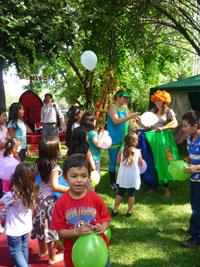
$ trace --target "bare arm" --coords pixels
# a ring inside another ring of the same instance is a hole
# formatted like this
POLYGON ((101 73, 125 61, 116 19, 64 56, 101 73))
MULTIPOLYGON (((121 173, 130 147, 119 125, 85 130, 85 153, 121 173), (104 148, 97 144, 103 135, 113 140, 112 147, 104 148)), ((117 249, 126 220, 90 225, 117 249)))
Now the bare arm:
POLYGON ((87 223, 84 223, 84 224, 77 228, 72 229, 68 229, 58 230, 58 234, 60 239, 70 239, 76 237, 80 237, 78 236, 87 234, 92 233, 93 226, 87 223))
POLYGON ((91 168, 93 170, 97 169, 96 168, 95 163, 93 159, 92 154, 89 148, 87 154, 88 155, 86 155, 89 162, 90 162, 91 168))
POLYGON ((117 161, 119 164, 121 160, 122 150, 120 149, 117 156, 117 161))
POLYGON ((50 180, 51 184, 52 187, 55 192, 64 193, 69 189, 68 187, 61 185, 58 183, 59 172, 56 170, 52 172, 50 176, 50 180))
POLYGON ((109 114, 114 124, 116 125, 120 124, 129 120, 137 117, 137 113, 133 113, 133 114, 126 116, 128 117, 123 118, 119 118, 114 104, 112 104, 109 109, 109 114))
POLYGON ((138 165, 141 166, 142 166, 143 162, 142 156, 140 151, 140 154, 138 160, 138 165))

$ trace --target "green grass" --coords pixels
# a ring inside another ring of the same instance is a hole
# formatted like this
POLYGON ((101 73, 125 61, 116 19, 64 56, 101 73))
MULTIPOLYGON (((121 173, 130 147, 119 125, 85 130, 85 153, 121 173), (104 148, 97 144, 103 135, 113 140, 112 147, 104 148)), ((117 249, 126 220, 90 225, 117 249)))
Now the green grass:
MULTIPOLYGON (((169 199, 165 198, 161 189, 156 192, 146 193, 146 189, 143 184, 136 197, 136 203, 134 209, 134 216, 127 218, 125 215, 127 208, 127 198, 125 198, 119 209, 119 215, 111 220, 111 226, 112 236, 110 246, 111 267, 129 267, 127 266, 141 267, 196 267, 200 266, 200 249, 185 249, 180 246, 180 241, 189 237, 186 232, 191 212, 189 200, 189 181, 183 182, 175 182, 171 184, 172 197, 169 199)), ((111 190, 109 182, 107 169, 108 165, 108 159, 107 152, 103 152, 102 155, 101 181, 95 191, 100 194, 104 200, 110 212, 112 210, 116 193, 111 190)), ((35 160, 32 155, 31 160, 33 163, 35 160)))

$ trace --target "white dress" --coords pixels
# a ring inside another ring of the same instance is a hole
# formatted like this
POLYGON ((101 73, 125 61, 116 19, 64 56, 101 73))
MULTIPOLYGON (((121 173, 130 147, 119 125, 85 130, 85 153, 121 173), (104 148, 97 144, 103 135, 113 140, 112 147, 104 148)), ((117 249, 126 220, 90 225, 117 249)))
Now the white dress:
POLYGON ((123 155, 123 150, 121 156, 121 160, 118 172, 117 179, 116 183, 122 188, 134 188, 137 190, 139 190, 141 183, 140 172, 138 162, 139 156, 141 153, 139 149, 135 149, 133 159, 133 163, 130 165, 124 165, 123 161, 122 163, 123 155))

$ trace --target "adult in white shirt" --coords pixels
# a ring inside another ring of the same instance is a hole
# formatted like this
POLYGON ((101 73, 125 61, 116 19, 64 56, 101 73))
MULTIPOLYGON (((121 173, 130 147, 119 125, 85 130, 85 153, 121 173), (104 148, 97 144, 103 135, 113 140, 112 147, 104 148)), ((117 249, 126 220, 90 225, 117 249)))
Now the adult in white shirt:
POLYGON ((59 134, 59 129, 62 133, 64 129, 64 117, 58 104, 54 102, 52 94, 48 93, 46 94, 45 95, 44 102, 43 106, 41 110, 41 121, 43 124, 43 138, 47 139, 50 136, 58 136, 59 134), (58 123, 60 124, 58 128, 58 123))

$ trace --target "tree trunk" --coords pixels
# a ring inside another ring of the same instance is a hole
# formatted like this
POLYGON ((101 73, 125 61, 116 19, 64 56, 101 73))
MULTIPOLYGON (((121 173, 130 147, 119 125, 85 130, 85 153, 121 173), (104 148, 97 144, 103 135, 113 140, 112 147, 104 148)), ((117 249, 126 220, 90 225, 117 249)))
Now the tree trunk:
POLYGON ((1 57, 0 59, 0 110, 5 109, 6 107, 5 91, 4 89, 3 74, 4 65, 4 61, 1 57))

